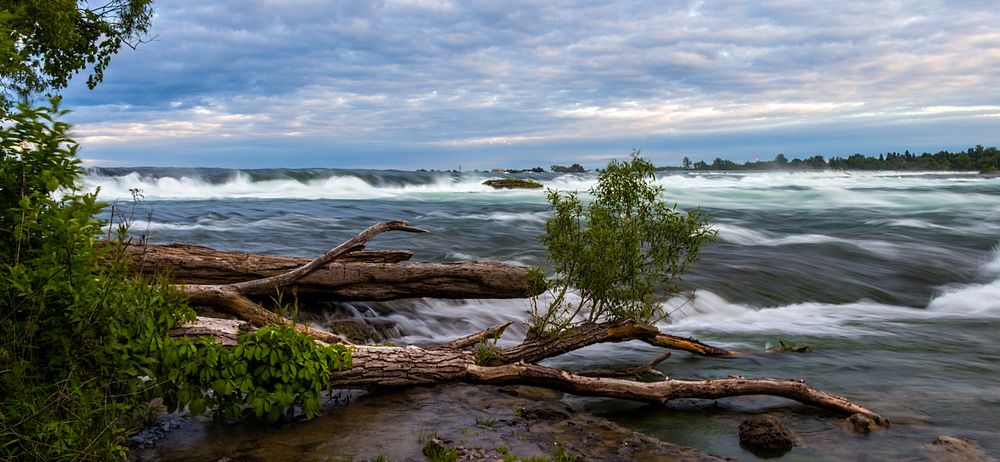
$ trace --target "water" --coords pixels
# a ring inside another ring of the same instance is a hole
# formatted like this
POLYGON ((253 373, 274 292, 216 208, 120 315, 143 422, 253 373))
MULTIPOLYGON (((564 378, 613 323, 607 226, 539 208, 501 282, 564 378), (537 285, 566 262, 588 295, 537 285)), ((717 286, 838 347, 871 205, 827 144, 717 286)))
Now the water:
MULTIPOLYGON (((778 412, 803 436, 807 447, 794 449, 786 459, 869 460, 921 458, 919 446, 942 434, 974 438, 994 455, 1000 454, 1000 336, 1000 177, 973 174, 847 173, 702 173, 661 175, 668 199, 682 208, 701 207, 719 231, 719 240, 703 248, 703 259, 686 278, 688 292, 668 302, 674 314, 663 329, 730 348, 758 351, 782 341, 812 348, 808 354, 763 354, 724 359, 699 358, 680 353, 659 366, 669 377, 708 378, 734 374, 802 379, 882 413, 894 423, 890 431, 865 437, 847 434, 830 415, 779 399, 746 397, 711 402, 677 402, 666 409, 614 400, 567 398, 572 404, 663 439, 746 460, 754 457, 737 446, 736 427, 749 412, 778 412)), ((193 242, 222 249, 301 256, 315 256, 377 221, 401 218, 433 232, 425 235, 381 235, 369 247, 413 250, 418 261, 490 260, 546 267, 544 248, 537 241, 549 212, 544 191, 497 191, 480 184, 490 174, 464 173, 327 170, 255 170, 126 169, 90 171, 84 181, 86 188, 100 187, 102 200, 129 202, 131 188, 141 188, 144 199, 135 212, 136 231, 146 230, 153 242, 193 242)), ((509 320, 523 319, 529 305, 525 300, 479 301, 406 300, 359 307, 397 324, 400 344, 430 345, 509 320)), ((636 342, 590 347, 549 362, 569 369, 644 364, 659 352, 636 342)), ((552 189, 584 191, 595 182, 595 174, 557 175, 533 175, 552 189)), ((514 344, 525 331, 519 324, 502 341, 514 344)))

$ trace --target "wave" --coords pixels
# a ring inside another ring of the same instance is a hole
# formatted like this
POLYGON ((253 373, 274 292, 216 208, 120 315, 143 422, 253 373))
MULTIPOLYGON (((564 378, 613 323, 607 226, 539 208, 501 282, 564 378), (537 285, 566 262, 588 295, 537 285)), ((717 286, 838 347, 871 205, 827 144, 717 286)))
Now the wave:
POLYGON ((342 220, 326 217, 320 218, 297 214, 285 214, 279 217, 259 219, 251 219, 237 215, 222 217, 214 215, 200 218, 195 223, 185 222, 149 221, 140 219, 132 221, 131 228, 135 230, 146 231, 158 231, 162 230, 173 231, 203 231, 226 232, 230 231, 252 229, 260 231, 269 230, 300 230, 307 227, 316 227, 324 229, 331 229, 342 228, 342 220))
MULTIPOLYGON (((865 300, 839 304, 809 302, 770 307, 760 307, 730 302, 710 291, 698 290, 686 296, 677 296, 666 302, 665 307, 671 315, 670 331, 692 334, 696 331, 737 332, 779 332, 809 335, 848 336, 871 335, 893 335, 883 327, 887 323, 907 320, 951 317, 1000 318, 1000 278, 990 282, 949 285, 943 288, 928 303, 925 309, 885 304, 865 300)), ((982 265, 981 273, 1000 276, 1000 245, 994 249, 991 259, 982 265)))
POLYGON ((461 214, 438 211, 432 211, 421 217, 440 218, 458 220, 470 220, 500 222, 516 222, 543 223, 551 216, 551 212, 497 212, 486 214, 478 214, 474 213, 468 214, 461 214))
POLYGON ((946 286, 928 305, 929 310, 940 313, 975 315, 1000 315, 1000 273, 1000 246, 995 246, 990 259, 980 267, 980 273, 988 277, 999 278, 991 282, 955 285, 946 286))
POLYGON ((965 315, 1000 315, 1000 279, 989 283, 960 285, 946 288, 929 303, 928 310, 939 313, 965 315))
MULTIPOLYGON (((257 176, 243 171, 231 171, 223 178, 217 172, 211 176, 189 175, 167 176, 136 171, 110 176, 104 170, 91 172, 83 178, 82 188, 91 191, 99 189, 101 200, 132 200, 132 190, 138 190, 145 200, 212 200, 235 199, 384 199, 398 197, 410 198, 431 197, 443 194, 465 193, 488 194, 507 197, 522 195, 544 200, 544 192, 539 190, 498 190, 481 183, 490 176, 482 174, 451 174, 424 172, 400 172, 358 173, 339 172, 325 176, 313 175, 294 177, 257 176)), ((572 186, 581 180, 574 178, 551 177, 548 182, 550 187, 561 189, 572 186)))
POLYGON ((1000 276, 1000 245, 994 247, 991 258, 987 263, 983 264, 981 268, 981 272, 988 275, 1000 276))
POLYGON ((833 304, 810 302, 773 307, 758 307, 730 302, 710 291, 698 290, 689 296, 676 297, 666 303, 672 312, 669 332, 692 336, 695 332, 767 333, 776 332, 809 335, 844 336, 878 335, 884 333, 880 325, 886 320, 912 317, 920 314, 917 309, 864 301, 845 304, 833 304))
MULTIPOLYGON (((152 168, 120 169, 94 168, 87 171, 81 186, 90 191, 100 188, 101 200, 131 200, 131 190, 139 189, 146 200, 309 199, 380 200, 403 199, 411 200, 486 201, 545 202, 544 190, 496 190, 482 184, 483 180, 500 176, 484 172, 409 172, 382 170, 304 169, 237 170, 152 168)), ((661 174, 657 181, 665 188, 665 197, 683 208, 699 207, 734 210, 809 210, 855 208, 929 211, 963 209, 969 218, 986 223, 999 212, 995 199, 996 179, 950 173, 946 175, 874 172, 850 175, 842 172, 748 172, 732 173, 706 172, 672 172, 661 174)), ((577 174, 519 174, 510 176, 531 178, 541 181, 547 189, 579 192, 583 195, 596 184, 597 173, 589 172, 577 174)), ((908 221, 904 218, 889 225, 914 227, 933 226, 930 222, 908 221)))
POLYGON ((886 219, 866 220, 865 224, 880 226, 887 226, 922 229, 949 229, 948 227, 940 225, 924 220, 909 218, 905 218, 901 219, 886 219))
POLYGON ((897 245, 886 241, 848 239, 816 233, 788 235, 784 236, 769 232, 756 230, 732 224, 722 223, 716 223, 712 225, 719 231, 719 239, 723 242, 745 246, 765 246, 769 247, 799 244, 817 244, 838 243, 853 246, 869 252, 892 256, 898 253, 897 245))

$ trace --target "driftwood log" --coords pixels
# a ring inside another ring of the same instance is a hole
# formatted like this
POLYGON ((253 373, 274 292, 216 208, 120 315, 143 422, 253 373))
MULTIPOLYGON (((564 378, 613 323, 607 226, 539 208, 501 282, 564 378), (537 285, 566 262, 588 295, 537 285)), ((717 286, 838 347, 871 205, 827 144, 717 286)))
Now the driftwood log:
MULTIPOLYGON (((323 265, 285 289, 295 289, 300 296, 322 296, 323 300, 342 301, 381 301, 421 297, 459 299, 488 298, 523 298, 533 296, 527 275, 530 268, 494 262, 435 263, 406 262, 413 254, 407 251, 356 251, 323 265)), ((154 245, 128 246, 133 271, 147 274, 168 273, 173 281, 181 284, 220 285, 244 282, 282 274, 310 263, 308 259, 229 252, 188 244, 154 245)), ((275 295, 275 287, 260 286, 253 291, 244 290, 243 295, 275 295)))
MULTIPOLYGON (((667 357, 663 356, 644 366, 623 371, 569 371, 540 366, 537 362, 594 344, 637 340, 659 347, 681 350, 704 356, 728 356, 736 353, 692 339, 672 336, 650 325, 626 322, 579 325, 557 338, 530 338, 515 347, 502 349, 490 344, 489 340, 499 337, 510 323, 499 326, 432 348, 354 345, 352 349, 352 368, 332 373, 332 387, 346 389, 372 389, 454 382, 497 384, 526 384, 550 388, 580 395, 610 397, 662 404, 674 399, 685 398, 713 399, 754 394, 784 397, 844 415, 860 414, 881 425, 887 425, 888 421, 872 411, 852 403, 844 398, 816 389, 799 380, 778 380, 763 378, 730 377, 711 380, 680 380, 669 378, 652 383, 615 377, 652 373, 656 365, 667 357), (489 348, 489 354, 476 354, 476 349, 489 348)), ((384 231, 425 232, 402 221, 391 221, 373 226, 315 260, 285 272, 254 280, 217 284, 179 284, 179 288, 187 293, 193 303, 218 307, 258 326, 289 321, 254 304, 245 296, 267 289, 290 287, 345 255, 359 251, 369 239, 384 231)), ((232 344, 241 326, 240 322, 222 322, 200 318, 195 324, 181 327, 174 335, 211 335, 226 344, 232 344)), ((296 324, 296 329, 324 342, 342 341, 337 335, 296 324)))
MULTIPOLYGON (((733 377, 705 380, 681 380, 669 378, 660 381, 648 382, 615 378, 624 375, 644 375, 664 356, 645 367, 628 370, 626 374, 615 371, 586 371, 574 372, 542 366, 519 360, 499 359, 497 363, 486 365, 477 363, 474 350, 481 340, 492 337, 502 331, 506 324, 436 348, 371 346, 359 345, 352 346, 352 368, 332 373, 331 387, 339 389, 360 389, 373 390, 455 382, 490 384, 517 384, 538 386, 584 396, 609 397, 664 405, 672 399, 714 399, 746 395, 768 395, 786 398, 845 416, 859 414, 870 419, 877 425, 887 426, 889 422, 873 411, 852 403, 845 398, 816 389, 801 380, 778 380, 766 378, 733 377)), ((236 321, 222 322, 200 317, 195 323, 181 328, 176 335, 212 335, 225 344, 230 344, 237 336, 240 323, 236 321)), ((541 348, 554 354, 559 349, 541 348)))

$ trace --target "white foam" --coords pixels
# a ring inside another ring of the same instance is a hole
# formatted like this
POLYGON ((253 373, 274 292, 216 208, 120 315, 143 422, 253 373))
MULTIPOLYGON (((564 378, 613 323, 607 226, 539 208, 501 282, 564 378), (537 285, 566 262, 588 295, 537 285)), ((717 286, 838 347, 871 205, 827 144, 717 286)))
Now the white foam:
POLYGON ((474 220, 504 222, 517 222, 542 223, 550 217, 551 213, 547 211, 539 212, 495 212, 487 214, 479 214, 475 213, 467 214, 463 214, 439 211, 433 211, 424 215, 424 217, 441 218, 459 220, 474 220))
POLYGON ((847 239, 816 233, 785 235, 752 229, 728 223, 717 223, 712 225, 719 231, 719 239, 724 242, 746 246, 769 246, 767 247, 798 244, 812 244, 839 243, 854 246, 869 252, 890 256, 896 255, 898 251, 897 245, 886 241, 870 240, 861 240, 847 239))
POLYGON ((871 225, 880 225, 898 227, 903 227, 923 229, 949 229, 948 227, 940 225, 924 220, 909 218, 905 218, 901 219, 886 219, 866 220, 865 223, 871 225))
POLYGON ((1000 245, 994 247, 992 254, 991 259, 981 267, 981 271, 986 274, 1000 276, 1000 245))
POLYGON ((446 340, 451 340, 492 327, 509 322, 514 322, 506 331, 501 343, 505 345, 513 344, 523 339, 527 329, 525 321, 529 306, 527 300, 520 299, 506 300, 464 300, 413 299, 404 301, 388 303, 396 307, 385 318, 396 323, 404 335, 398 342, 402 344, 416 344, 446 340))
POLYGON ((929 303, 928 310, 939 313, 962 315, 1000 316, 1000 280, 984 284, 973 284, 949 287, 945 289, 929 303))
POLYGON ((100 189, 100 199, 105 200, 132 200, 131 189, 139 189, 146 200, 201 200, 249 198, 258 199, 340 199, 435 198, 443 194, 455 199, 454 193, 470 193, 509 197, 524 196, 536 201, 544 201, 544 190, 498 190, 482 184, 479 178, 455 179, 443 176, 424 184, 390 185, 373 185, 361 178, 351 175, 339 175, 306 181, 291 179, 281 179, 254 181, 244 172, 236 171, 228 180, 220 183, 212 183, 196 177, 165 177, 155 178, 141 175, 135 172, 121 176, 88 175, 83 180, 83 189, 89 191, 100 189))
POLYGON ((814 335, 845 336, 878 335, 886 334, 878 325, 887 320, 921 316, 920 310, 866 301, 844 304, 829 304, 809 302, 773 307, 756 307, 732 303, 709 291, 697 290, 693 297, 678 297, 668 302, 669 310, 673 312, 668 330, 672 333, 690 334, 707 331, 745 333, 750 332, 776 332, 814 335))

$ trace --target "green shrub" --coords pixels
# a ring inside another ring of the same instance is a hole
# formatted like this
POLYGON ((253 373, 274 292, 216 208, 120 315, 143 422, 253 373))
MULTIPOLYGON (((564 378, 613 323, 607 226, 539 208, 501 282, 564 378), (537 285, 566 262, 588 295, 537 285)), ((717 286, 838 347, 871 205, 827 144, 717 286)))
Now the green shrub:
POLYGON ((65 135, 69 125, 54 120, 65 112, 58 109, 58 99, 49 107, 31 109, 24 106, 4 121, 0 134, 0 310, 0 460, 62 460, 66 459, 105 460, 123 457, 124 425, 154 396, 158 355, 166 346, 166 331, 191 314, 181 295, 165 284, 137 279, 125 271, 126 262, 121 256, 121 238, 104 246, 97 241, 103 225, 93 218, 106 204, 97 203, 95 193, 81 193, 74 184, 80 172, 76 144, 65 135))
POLYGON ((589 192, 593 199, 587 204, 575 193, 547 192, 554 215, 546 222, 546 232, 542 238, 555 269, 555 276, 544 283, 553 299, 546 307, 540 309, 535 298, 531 334, 557 337, 580 322, 592 322, 633 320, 649 324, 665 317, 661 303, 679 290, 680 277, 698 258, 698 251, 702 243, 713 238, 715 234, 699 210, 680 211, 664 202, 662 186, 655 184, 655 167, 635 151, 629 162, 612 161, 599 176, 597 183, 589 192), (569 295, 574 289, 580 298, 571 301, 569 295))
POLYGON ((297 407, 309 418, 317 416, 321 409, 321 395, 329 386, 332 371, 351 367, 350 348, 339 344, 320 346, 310 338, 294 331, 290 326, 269 326, 254 332, 240 334, 239 345, 232 348, 225 348, 207 339, 200 339, 197 344, 189 343, 166 354, 163 362, 164 374, 170 380, 164 390, 164 402, 170 412, 187 406, 191 414, 197 415, 210 408, 218 419, 231 419, 239 417, 244 409, 258 418, 266 418, 273 422, 283 418, 293 418, 297 407))
POLYGON ((70 126, 55 119, 64 114, 55 98, 51 106, 33 109, 21 105, 18 112, 0 120, 0 460, 99 460, 124 459, 126 429, 147 414, 151 399, 161 396, 173 410, 187 406, 194 415, 211 408, 219 418, 235 418, 245 406, 259 417, 290 417, 298 407, 308 418, 320 412, 320 393, 329 386, 332 369, 351 367, 350 351, 342 345, 322 347, 288 327, 271 327, 240 335, 241 344, 230 350, 208 340, 172 340, 167 332, 181 321, 194 319, 185 297, 163 280, 150 280, 130 273, 124 251, 128 220, 118 223, 106 242, 98 239, 105 224, 93 218, 107 205, 97 202, 95 193, 82 193, 75 184, 81 173, 76 154, 78 147, 66 134, 70 126))

